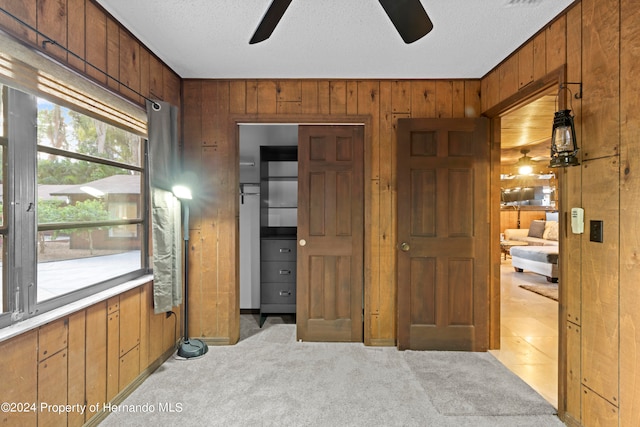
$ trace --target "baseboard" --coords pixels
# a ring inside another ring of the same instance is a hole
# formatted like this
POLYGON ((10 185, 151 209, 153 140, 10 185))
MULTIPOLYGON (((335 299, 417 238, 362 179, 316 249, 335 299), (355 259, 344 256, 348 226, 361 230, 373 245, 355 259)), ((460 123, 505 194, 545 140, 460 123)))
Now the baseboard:
POLYGON ((392 347, 396 346, 396 344, 395 339, 371 339, 367 344, 367 345, 372 346, 385 346, 392 347))
MULTIPOLYGON (((122 390, 109 402, 102 405, 104 406, 116 406, 122 403, 134 391, 156 370, 168 359, 175 353, 176 347, 174 346, 164 353, 143 371, 130 383, 122 390)), ((110 413, 104 409, 97 413, 84 424, 83 427, 91 427, 98 426, 110 413)))

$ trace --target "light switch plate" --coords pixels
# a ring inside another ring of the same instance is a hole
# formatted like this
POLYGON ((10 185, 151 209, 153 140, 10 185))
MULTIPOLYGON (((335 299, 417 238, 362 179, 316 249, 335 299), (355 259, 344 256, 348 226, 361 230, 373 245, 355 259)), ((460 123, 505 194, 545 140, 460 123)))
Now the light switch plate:
POLYGON ((601 220, 590 220, 590 241, 602 243, 603 241, 603 221, 601 220))

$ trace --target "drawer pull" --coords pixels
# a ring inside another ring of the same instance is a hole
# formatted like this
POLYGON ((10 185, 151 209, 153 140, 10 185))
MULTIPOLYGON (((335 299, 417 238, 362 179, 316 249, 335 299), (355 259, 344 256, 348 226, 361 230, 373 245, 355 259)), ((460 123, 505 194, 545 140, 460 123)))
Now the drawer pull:
POLYGON ((291 270, 281 269, 280 271, 279 269, 279 274, 282 275, 289 275, 291 274, 291 270))
POLYGON ((280 290, 279 293, 280 296, 291 296, 291 291, 287 290, 280 290))
POLYGON ((280 248, 279 251, 281 253, 290 253, 291 251, 291 249, 289 248, 280 248))

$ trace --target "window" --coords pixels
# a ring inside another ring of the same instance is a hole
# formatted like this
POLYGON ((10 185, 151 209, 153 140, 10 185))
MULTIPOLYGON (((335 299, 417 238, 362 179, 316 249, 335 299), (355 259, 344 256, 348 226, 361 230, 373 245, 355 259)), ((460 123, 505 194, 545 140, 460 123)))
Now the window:
POLYGON ((145 185, 145 145, 142 137, 109 123, 42 98, 5 87, 2 108, 4 129, 9 129, 7 136, 4 131, 0 137, 3 158, 2 205, 13 207, 2 211, 3 266, 13 266, 3 272, 3 314, 11 313, 11 320, 3 319, 2 324, 11 323, 57 307, 144 274, 147 270, 147 233, 145 185))

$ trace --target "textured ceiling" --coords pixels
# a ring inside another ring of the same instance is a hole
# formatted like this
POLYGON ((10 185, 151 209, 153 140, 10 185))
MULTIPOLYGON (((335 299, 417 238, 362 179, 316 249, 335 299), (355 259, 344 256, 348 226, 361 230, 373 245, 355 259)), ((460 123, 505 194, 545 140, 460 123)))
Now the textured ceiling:
POLYGON ((248 42, 272 0, 96 0, 110 13, 183 78, 480 78, 571 4, 574 0, 421 0, 435 27, 426 37, 408 45, 403 42, 377 0, 293 0, 269 40, 250 46, 248 42))

